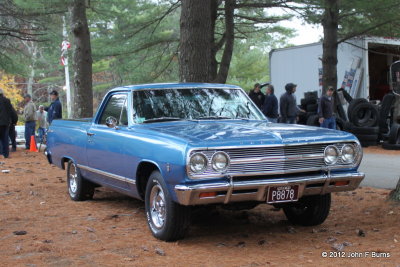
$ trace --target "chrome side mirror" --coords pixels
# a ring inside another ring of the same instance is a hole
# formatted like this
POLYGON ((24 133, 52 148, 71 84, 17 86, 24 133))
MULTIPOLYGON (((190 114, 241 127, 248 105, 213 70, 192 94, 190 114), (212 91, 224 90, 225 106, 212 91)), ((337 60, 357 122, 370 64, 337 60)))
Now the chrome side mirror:
POLYGON ((116 118, 111 116, 110 116, 106 118, 105 123, 108 126, 106 127, 112 128, 116 128, 118 122, 116 118))

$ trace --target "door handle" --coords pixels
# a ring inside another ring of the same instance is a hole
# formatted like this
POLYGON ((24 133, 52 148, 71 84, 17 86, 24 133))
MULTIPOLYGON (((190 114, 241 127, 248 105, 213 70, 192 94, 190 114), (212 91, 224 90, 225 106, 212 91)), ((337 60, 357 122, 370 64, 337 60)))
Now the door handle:
POLYGON ((92 136, 96 134, 88 132, 87 133, 88 136, 92 136))

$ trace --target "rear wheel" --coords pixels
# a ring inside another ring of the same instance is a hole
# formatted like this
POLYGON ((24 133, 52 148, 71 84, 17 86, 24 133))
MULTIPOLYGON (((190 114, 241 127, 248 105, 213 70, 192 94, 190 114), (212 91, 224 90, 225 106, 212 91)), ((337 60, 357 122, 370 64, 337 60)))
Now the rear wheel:
POLYGON ((174 241, 183 238, 188 228, 190 220, 190 207, 183 206, 173 201, 160 172, 155 170, 150 176, 146 187, 145 204, 146 215, 149 227, 153 235, 160 240, 169 241, 174 241))
POLYGON ((323 195, 307 196, 302 198, 297 202, 283 207, 283 210, 287 218, 291 223, 306 226, 312 226, 322 224, 326 219, 328 217, 331 203, 331 193, 323 195))
POLYGON ((68 163, 67 170, 67 182, 69 195, 72 200, 77 201, 81 201, 91 199, 93 198, 95 185, 92 183, 84 179, 81 175, 79 169, 74 162, 70 160, 68 163))

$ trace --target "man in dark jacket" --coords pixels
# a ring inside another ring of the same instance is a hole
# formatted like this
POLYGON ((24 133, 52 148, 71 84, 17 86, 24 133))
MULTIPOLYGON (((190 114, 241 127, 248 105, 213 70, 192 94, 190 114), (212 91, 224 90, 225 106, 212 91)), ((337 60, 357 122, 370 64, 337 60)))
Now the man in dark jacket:
POLYGON ((16 150, 17 145, 16 140, 16 132, 15 127, 18 121, 18 116, 16 111, 12 106, 11 123, 9 130, 9 137, 11 141, 12 145, 12 150, 10 151, 15 152, 16 150))
POLYGON ((321 96, 319 103, 318 111, 319 119, 320 126, 324 128, 335 129, 336 129, 336 120, 334 116, 333 110, 333 106, 334 102, 332 96, 334 91, 333 87, 329 87, 326 93, 326 95, 321 96))
POLYGON ((297 107, 296 99, 294 94, 296 90, 297 86, 298 85, 291 83, 289 83, 285 85, 285 87, 286 92, 280 96, 280 109, 281 121, 282 123, 295 124, 297 119, 297 116, 300 111, 305 112, 297 107))
POLYGON ((266 91, 266 95, 264 103, 262 107, 262 110, 264 114, 270 122, 272 122, 276 123, 279 116, 278 111, 278 102, 277 98, 274 94, 274 89, 273 85, 268 85, 266 91))
POLYGON ((9 156, 9 127, 11 123, 12 110, 12 106, 9 99, 4 96, 2 89, 0 89, 0 137, 1 149, 1 153, 4 158, 8 158, 9 156))
POLYGON ((47 110, 48 114, 47 113, 48 119, 48 123, 51 124, 51 122, 55 119, 61 119, 62 117, 62 106, 58 96, 58 92, 54 90, 50 93, 50 94, 52 101, 53 101, 50 106, 47 110))
POLYGON ((249 96, 251 99, 256 105, 259 109, 261 109, 263 104, 264 104, 265 97, 263 93, 261 92, 261 88, 259 83, 257 83, 254 85, 254 89, 250 91, 249 96))

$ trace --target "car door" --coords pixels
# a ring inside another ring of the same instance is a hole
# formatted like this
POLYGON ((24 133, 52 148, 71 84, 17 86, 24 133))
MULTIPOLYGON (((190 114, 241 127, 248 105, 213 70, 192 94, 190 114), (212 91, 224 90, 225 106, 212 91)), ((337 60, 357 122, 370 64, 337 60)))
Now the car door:
POLYGON ((124 140, 123 135, 126 134, 126 129, 128 125, 127 107, 128 95, 126 92, 118 92, 110 95, 106 101, 103 109, 87 132, 87 158, 88 166, 87 170, 91 173, 91 177, 95 176, 95 179, 119 189, 128 190, 128 184, 124 175, 123 156, 121 152, 124 145, 124 140), (107 126, 106 123, 110 118, 115 119, 116 123, 114 127, 107 126))

